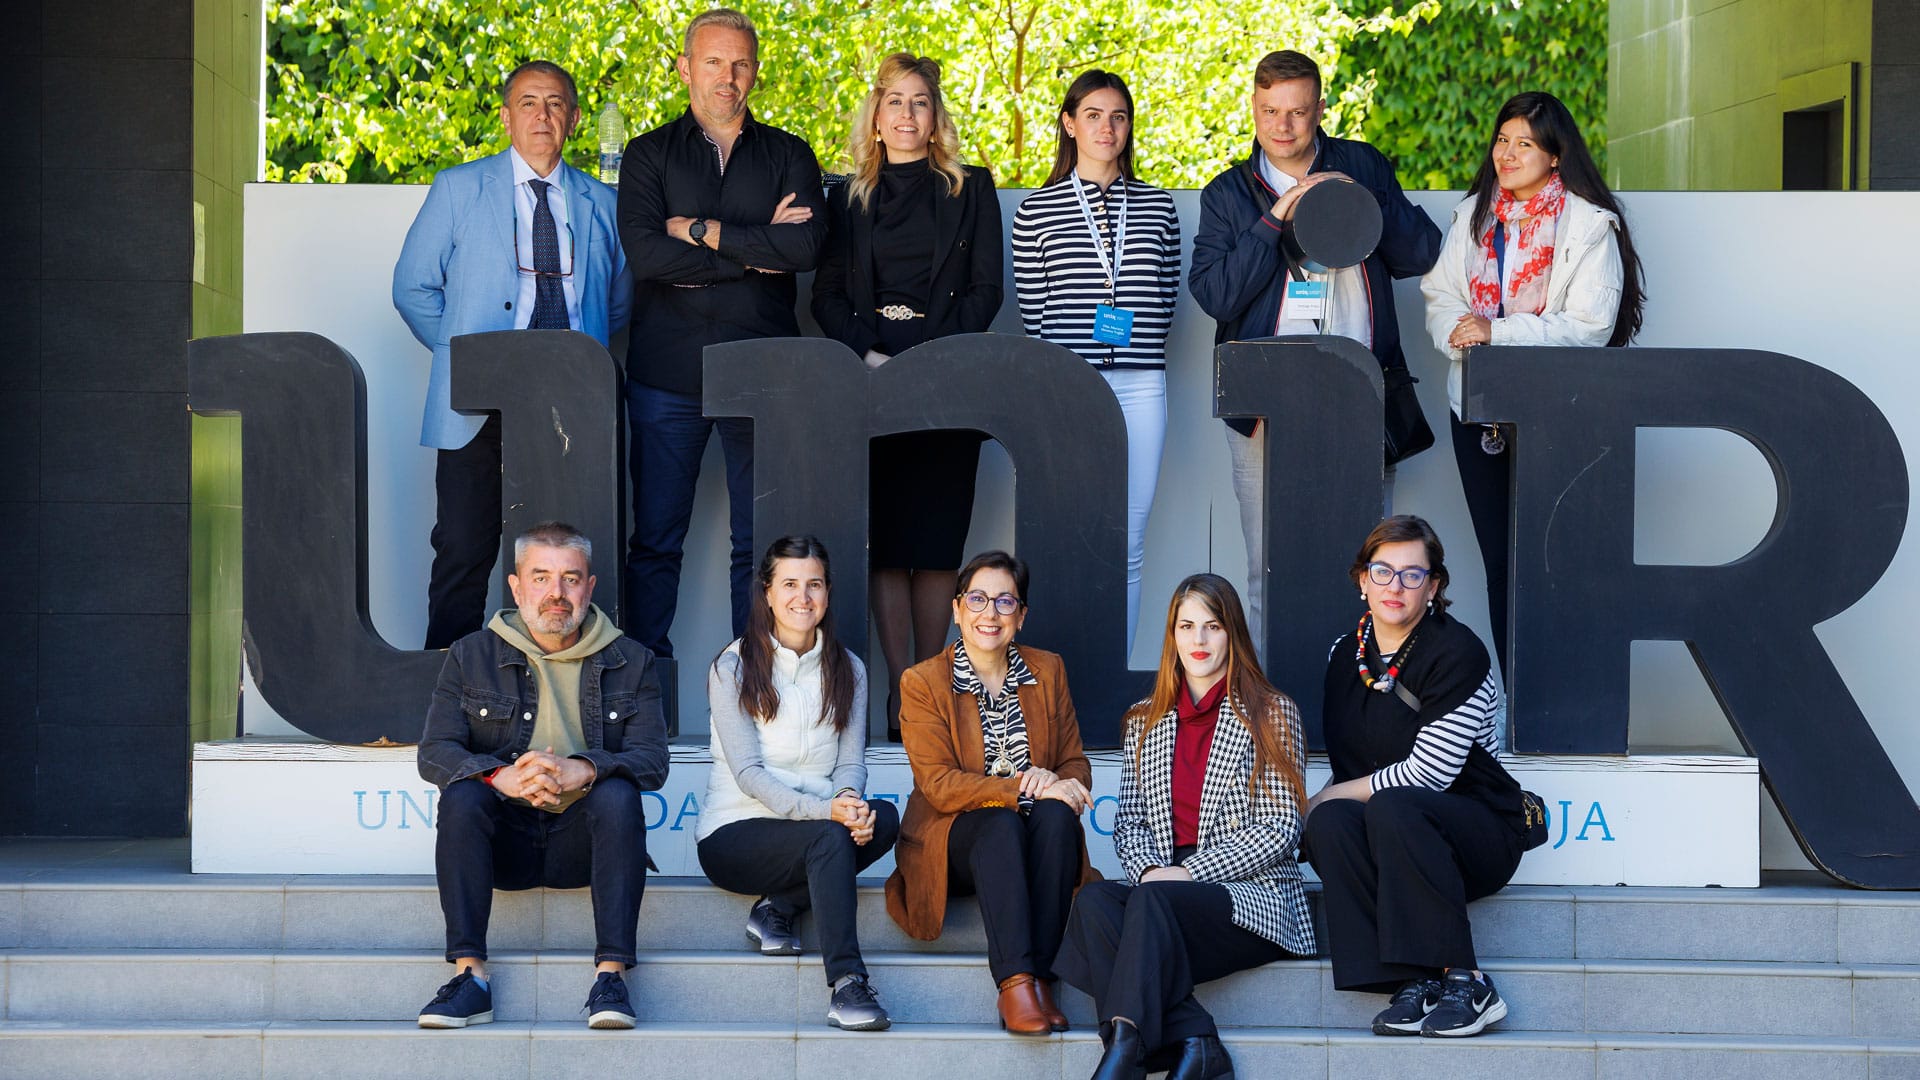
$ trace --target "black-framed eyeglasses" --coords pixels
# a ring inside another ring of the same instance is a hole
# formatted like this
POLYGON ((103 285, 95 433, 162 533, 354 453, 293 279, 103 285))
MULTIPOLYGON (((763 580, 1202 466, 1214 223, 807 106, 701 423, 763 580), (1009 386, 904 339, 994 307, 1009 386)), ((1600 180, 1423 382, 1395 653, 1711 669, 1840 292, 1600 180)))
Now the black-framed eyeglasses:
POLYGON ((1384 562, 1376 561, 1368 564, 1367 569, 1369 578, 1377 585, 1386 586, 1392 583, 1397 577, 1402 587, 1407 590, 1416 590, 1422 587, 1430 575, 1430 570, 1425 567, 1413 566, 1397 569, 1384 562))
POLYGON ((1010 616, 1016 613, 1022 605, 1022 601, 1008 592, 990 597, 982 590, 973 590, 963 594, 961 598, 967 609, 976 613, 985 611, 990 603, 999 615, 1010 616))
POLYGON ((520 273, 537 277, 547 277, 559 279, 569 278, 573 275, 577 248, 574 243, 574 234, 570 220, 566 226, 568 237, 567 251, 568 257, 566 270, 562 272, 541 271, 524 265, 518 245, 518 228, 513 229, 514 248, 516 265, 520 273))

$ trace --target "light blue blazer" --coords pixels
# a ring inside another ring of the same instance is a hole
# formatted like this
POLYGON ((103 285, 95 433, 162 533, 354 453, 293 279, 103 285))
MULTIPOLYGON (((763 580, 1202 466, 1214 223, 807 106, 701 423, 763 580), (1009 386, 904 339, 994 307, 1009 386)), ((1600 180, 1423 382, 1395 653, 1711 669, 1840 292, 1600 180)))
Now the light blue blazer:
MULTIPOLYGON (((512 309, 520 287, 514 251, 513 173, 508 151, 440 171, 407 235, 393 273, 393 304, 415 337, 433 352, 420 442, 425 446, 451 450, 467 445, 482 426, 485 418, 455 412, 450 406, 449 340, 454 336, 515 328, 518 313, 512 309)), ((574 283, 583 331, 607 346, 612 333, 627 325, 633 290, 616 226, 616 194, 613 188, 562 162, 574 245, 574 283)))

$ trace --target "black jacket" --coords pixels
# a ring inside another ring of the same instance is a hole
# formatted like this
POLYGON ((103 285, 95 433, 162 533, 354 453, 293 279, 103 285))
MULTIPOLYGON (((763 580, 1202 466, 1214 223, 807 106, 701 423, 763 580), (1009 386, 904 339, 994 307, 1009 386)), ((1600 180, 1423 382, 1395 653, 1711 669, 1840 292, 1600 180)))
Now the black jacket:
MULTIPOLYGON (((1004 262, 1000 204, 991 175, 984 167, 966 166, 966 182, 957 196, 937 198, 931 298, 927 312, 927 338, 986 331, 1003 303, 1004 262)), ((873 276, 871 199, 867 210, 851 207, 846 184, 836 185, 828 201, 828 239, 813 285, 811 311, 825 334, 863 355, 879 341, 873 276)))
POLYGON ((715 149, 690 113, 634 138, 624 151, 618 197, 617 226, 635 286, 626 369, 628 378, 658 389, 695 396, 701 392, 703 350, 707 344, 754 338, 798 336, 796 275, 814 269, 825 233, 821 176, 812 149, 799 137, 748 117, 722 175, 715 149), (719 251, 685 243, 665 234, 665 220, 682 216, 722 221, 719 251), (807 223, 770 225, 775 206, 788 193, 815 213, 807 223))
MULTIPOLYGON (((463 637, 451 647, 436 686, 416 756, 421 777, 441 788, 509 764, 529 748, 538 707, 536 682, 526 655, 491 630, 483 629, 463 637)), ((667 779, 669 756, 660 687, 652 653, 634 640, 623 636, 582 662, 580 707, 586 749, 581 755, 595 767, 596 781, 614 777, 626 778, 642 790, 657 790, 667 779)))
MULTIPOLYGON (((1201 308, 1217 321, 1216 342, 1272 337, 1288 272, 1280 241, 1292 224, 1272 217, 1270 211, 1279 195, 1260 177, 1255 155, 1262 153, 1257 141, 1250 155, 1214 178, 1203 190, 1201 217, 1195 240, 1188 288, 1201 308)), ((1363 265, 1372 319, 1372 352, 1383 368, 1405 366, 1390 280, 1422 275, 1436 263, 1443 234, 1426 213, 1408 202, 1385 155, 1365 143, 1331 137, 1316 131, 1317 153, 1309 172, 1340 171, 1373 192, 1380 205, 1383 221, 1379 244, 1363 265)))

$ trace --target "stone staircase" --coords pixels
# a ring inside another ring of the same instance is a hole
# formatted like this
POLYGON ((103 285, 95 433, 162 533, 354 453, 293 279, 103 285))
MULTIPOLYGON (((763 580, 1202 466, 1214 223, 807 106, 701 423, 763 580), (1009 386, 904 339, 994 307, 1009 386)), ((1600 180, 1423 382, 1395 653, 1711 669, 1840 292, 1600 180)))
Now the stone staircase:
MULTIPOLYGON (((764 958, 746 951, 742 930, 748 901, 693 879, 654 879, 640 922, 641 963, 629 974, 641 1023, 635 1032, 588 1032, 581 1007, 590 983, 590 916, 585 891, 498 894, 491 937, 497 1023, 460 1032, 419 1031, 412 1018, 447 974, 436 890, 426 877, 191 876, 184 841, 0 841, 0 1077, 549 1077, 601 1066, 625 1074, 767 1078, 949 1076, 1078 1080, 1091 1073, 1100 1051, 1087 998, 1064 994, 1076 1031, 1045 1039, 1017 1039, 998 1031, 977 909, 959 902, 941 942, 912 942, 887 920, 877 883, 861 892, 861 935, 874 983, 897 1023, 889 1033, 845 1034, 824 1026, 827 993, 817 957, 764 958)), ((1277 963, 1203 987, 1244 1078, 1347 1078, 1447 1074, 1558 1077, 1920 1078, 1920 894, 1852 892, 1804 875, 1771 876, 1760 890, 1515 887, 1476 905, 1474 919, 1482 958, 1512 1006, 1507 1021, 1488 1036, 1460 1042, 1374 1038, 1365 1027, 1380 998, 1334 992, 1324 960, 1277 963)))

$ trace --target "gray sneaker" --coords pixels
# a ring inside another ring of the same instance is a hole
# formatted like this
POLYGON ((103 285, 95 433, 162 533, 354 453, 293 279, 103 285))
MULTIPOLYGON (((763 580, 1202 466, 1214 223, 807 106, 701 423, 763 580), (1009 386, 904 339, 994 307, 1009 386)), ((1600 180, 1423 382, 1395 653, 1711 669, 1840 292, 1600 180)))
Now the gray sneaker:
POLYGON ((802 951, 798 935, 793 928, 791 916, 775 907, 769 898, 763 897, 756 901, 750 910, 746 931, 747 936, 762 955, 798 955, 802 951))
POLYGON ((891 1022, 886 1010, 880 1004, 865 976, 856 974, 847 977, 833 993, 826 1021, 832 1026, 847 1030, 864 1031, 878 1031, 887 1029, 891 1022))

